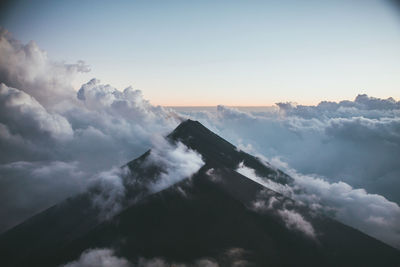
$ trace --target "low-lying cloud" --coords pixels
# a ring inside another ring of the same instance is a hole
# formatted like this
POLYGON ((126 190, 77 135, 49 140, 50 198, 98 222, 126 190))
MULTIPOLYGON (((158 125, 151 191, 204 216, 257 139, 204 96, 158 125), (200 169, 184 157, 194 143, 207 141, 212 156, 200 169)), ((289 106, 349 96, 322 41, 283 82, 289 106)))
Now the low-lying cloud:
MULTIPOLYGON (((288 185, 282 185, 274 182, 267 178, 257 176, 254 170, 241 164, 237 170, 240 173, 268 188, 273 190, 293 199, 301 204, 306 204, 313 209, 324 213, 335 218, 344 223, 362 231, 395 247, 400 248, 400 207, 395 203, 388 200, 382 196, 375 194, 369 194, 363 189, 355 189, 345 182, 338 182, 330 183, 321 177, 309 175, 304 175, 300 174, 278 158, 274 158, 269 162, 273 165, 283 170, 293 178, 294 182, 288 185)), ((255 203, 255 207, 260 210, 272 210, 277 211, 286 224, 311 236, 316 236, 311 224, 293 210, 279 207, 274 206, 275 198, 270 196, 266 199, 258 199, 255 203)), ((285 201, 281 198, 280 202, 285 201)))
POLYGON ((172 144, 163 138, 157 138, 154 143, 153 149, 150 151, 150 155, 145 164, 152 164, 161 167, 161 173, 154 182, 149 185, 152 192, 158 192, 186 178, 190 178, 194 174, 205 164, 200 154, 193 150, 186 147, 183 143, 179 142, 172 144))
POLYGON ((133 263, 124 258, 116 256, 114 250, 106 248, 102 249, 92 249, 84 251, 76 261, 73 261, 62 266, 63 267, 107 267, 111 266, 116 267, 167 267, 171 266, 182 267, 218 267, 219 265, 217 262, 211 259, 200 259, 196 260, 192 263, 183 263, 169 262, 161 258, 151 258, 153 259, 139 258, 137 263, 133 263))
POLYGON ((128 179, 131 175, 128 167, 124 166, 126 167, 120 168, 115 167, 110 170, 102 172, 94 176, 94 180, 89 187, 90 192, 91 196, 91 200, 93 205, 98 208, 99 212, 99 220, 106 220, 110 219, 124 208, 124 204, 126 201, 126 189, 124 183, 124 179, 128 179))
POLYGON ((294 178, 296 186, 305 189, 304 194, 294 195, 295 199, 308 203, 331 214, 340 221, 364 232, 393 246, 400 248, 400 208, 398 204, 390 201, 381 195, 371 194, 362 188, 357 189, 344 182, 338 182, 330 183, 321 177, 300 174, 278 159, 272 159, 271 163, 279 167, 294 178))
POLYGON ((168 261, 160 257, 150 258, 139 257, 135 262, 130 261, 123 257, 118 256, 116 252, 111 248, 96 248, 94 249, 89 249, 83 252, 79 257, 80 258, 61 266, 64 267, 101 267, 105 266, 122 267, 168 267, 172 266, 179 267, 209 267, 230 266, 252 266, 253 264, 244 259, 247 252, 246 250, 239 248, 231 248, 218 256, 222 262, 221 266, 215 258, 202 258, 196 259, 190 262, 184 262, 168 261))
MULTIPOLYGON (((294 202, 287 199, 281 196, 273 196, 267 191, 262 191, 252 205, 255 210, 263 212, 268 211, 278 215, 284 222, 287 228, 296 230, 301 232, 312 239, 316 239, 316 233, 314 228, 311 223, 304 218, 301 214, 296 211, 294 202)), ((259 177, 253 169, 246 167, 242 162, 236 171, 241 174, 266 187, 282 194, 286 196, 292 197, 294 193, 292 186, 277 183, 268 178, 259 177)))
POLYGON ((109 249, 91 249, 93 250, 88 250, 82 253, 80 257, 75 261, 63 265, 63 267, 107 267, 111 266, 116 267, 133 267, 133 265, 127 260, 123 258, 115 256, 113 250, 109 249))
POLYGON ((157 170, 155 176, 141 177, 142 173, 138 173, 126 166, 120 168, 116 168, 94 175, 91 184, 88 186, 94 206, 98 208, 100 212, 100 219, 109 219, 118 213, 127 206, 140 200, 147 195, 157 193, 187 178, 190 179, 204 164, 201 155, 190 149, 180 142, 173 143, 162 137, 158 136, 153 138, 153 145, 150 152, 141 164, 141 168, 147 168, 151 173, 151 170, 157 170), (128 194, 129 191, 134 193, 128 194))

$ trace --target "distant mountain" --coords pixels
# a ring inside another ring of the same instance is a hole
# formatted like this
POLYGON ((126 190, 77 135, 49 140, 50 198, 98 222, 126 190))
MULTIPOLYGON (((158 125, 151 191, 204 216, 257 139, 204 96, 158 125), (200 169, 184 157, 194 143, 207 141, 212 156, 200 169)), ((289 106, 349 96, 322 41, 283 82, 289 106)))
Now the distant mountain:
POLYGON ((163 168, 155 162, 149 163, 145 160, 151 155, 151 150, 126 165, 130 172, 123 180, 127 190, 122 209, 107 220, 99 220, 100 209, 93 204, 92 198, 97 192, 95 187, 85 193, 66 200, 31 218, 0 236, 0 266, 55 266, 75 260, 88 248, 113 248, 117 255, 125 258, 134 264, 140 258, 162 258, 169 262, 182 262, 189 263, 201 258, 212 258, 221 266, 322 266, 400 266, 400 252, 393 248, 355 229, 315 212, 307 207, 271 190, 236 172, 238 165, 242 163, 261 176, 283 185, 291 183, 293 179, 284 173, 265 164, 257 158, 243 152, 196 121, 187 120, 179 125, 167 138, 172 143, 181 142, 201 155, 205 164, 197 173, 157 193, 150 192, 144 184, 156 181, 163 168), (233 263, 231 251, 240 251, 240 259, 233 263))

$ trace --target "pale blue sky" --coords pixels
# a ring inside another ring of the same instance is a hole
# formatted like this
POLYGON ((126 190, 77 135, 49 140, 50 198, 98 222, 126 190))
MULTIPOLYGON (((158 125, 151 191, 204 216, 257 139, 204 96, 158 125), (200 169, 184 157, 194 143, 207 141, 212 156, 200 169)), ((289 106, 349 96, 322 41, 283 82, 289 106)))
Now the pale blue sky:
POLYGON ((76 87, 90 78, 95 77, 120 89, 130 85, 143 91, 146 98, 155 104, 170 105, 269 105, 281 101, 293 101, 305 104, 312 104, 324 100, 352 99, 359 93, 366 93, 372 96, 386 98, 390 96, 400 99, 400 12, 394 5, 390 5, 388 0, 280 1, 80 1, 14 1, 7 9, 3 8, 0 24, 12 32, 15 38, 24 41, 35 40, 42 49, 46 50, 51 58, 73 62, 82 59, 91 66, 92 71, 78 78, 75 82, 76 87))

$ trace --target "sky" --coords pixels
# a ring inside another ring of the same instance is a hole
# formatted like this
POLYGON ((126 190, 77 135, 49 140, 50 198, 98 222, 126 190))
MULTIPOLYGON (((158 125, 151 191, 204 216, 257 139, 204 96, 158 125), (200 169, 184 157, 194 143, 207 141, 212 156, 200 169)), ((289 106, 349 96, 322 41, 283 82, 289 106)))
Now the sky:
POLYGON ((11 1, 2 5, 0 24, 25 44, 33 39, 40 48, 46 51, 51 59, 71 63, 82 60, 90 66, 91 71, 76 78, 73 83, 76 90, 84 83, 94 77, 121 90, 129 86, 143 91, 145 96, 152 104, 170 106, 209 106, 221 104, 235 106, 262 106, 289 101, 305 104, 316 104, 322 100, 338 101, 344 99, 353 100, 357 94, 362 93, 381 98, 400 98, 400 9, 391 0, 318 1, 102 1, 11 1))
MULTIPOLYGON (((200 156, 182 146, 170 147, 162 141, 179 123, 188 118, 196 120, 240 149, 258 157, 289 174, 311 199, 299 194, 292 197, 337 213, 331 215, 343 222, 400 249, 400 165, 400 101, 395 87, 398 58, 396 44, 398 21, 395 6, 378 2, 334 2, 308 2, 307 6, 295 7, 288 2, 275 6, 252 2, 233 2, 229 4, 203 2, 196 6, 189 2, 162 2, 152 6, 146 1, 116 7, 84 2, 62 3, 17 2, 0 16, 5 28, 0 28, 0 204, 0 233, 70 196, 86 190, 98 181, 108 194, 94 198, 96 203, 104 204, 107 210, 118 211, 125 196, 119 167, 152 148, 154 160, 164 165, 168 173, 160 179, 168 183, 155 184, 155 190, 181 179, 198 170, 202 164, 200 156), (221 105, 204 108, 197 107, 173 108, 160 107, 159 105, 221 105), (233 108, 225 105, 265 105, 281 102, 272 107, 233 108), (354 89, 356 83, 370 84, 361 91, 354 89), (278 90, 271 90, 273 83, 283 87, 278 90), (84 60, 91 68, 90 72, 85 64, 77 60, 84 60), (296 105, 285 101, 295 101, 304 105, 296 105)), ((289 197, 298 191, 288 190, 289 197)))

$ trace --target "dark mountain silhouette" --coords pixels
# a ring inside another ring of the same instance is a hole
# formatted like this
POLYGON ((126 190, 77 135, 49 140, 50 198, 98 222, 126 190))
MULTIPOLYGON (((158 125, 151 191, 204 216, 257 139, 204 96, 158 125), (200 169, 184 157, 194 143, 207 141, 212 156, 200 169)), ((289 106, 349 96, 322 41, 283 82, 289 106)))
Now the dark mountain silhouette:
POLYGON ((162 258, 169 262, 180 262, 189 263, 201 258, 211 258, 217 261, 220 266, 232 266, 236 264, 243 264, 237 266, 400 266, 400 252, 393 248, 359 231, 313 211, 251 180, 235 171, 240 162, 255 170, 257 174, 282 184, 292 183, 292 178, 280 171, 263 164, 259 159, 239 150, 234 146, 195 121, 187 120, 179 125, 167 138, 172 142, 181 142, 201 155, 206 164, 189 179, 185 179, 158 193, 150 194, 145 187, 146 181, 154 181, 163 169, 155 163, 145 164, 151 150, 126 165, 135 175, 126 177, 124 183, 127 189, 127 199, 135 198, 135 201, 126 201, 122 210, 108 220, 99 220, 99 210, 92 203, 91 199, 98 189, 94 188, 85 193, 67 200, 31 218, 0 236, 0 266, 55 266, 76 260, 83 251, 90 248, 113 248, 118 256, 124 257, 134 263, 141 257, 148 258, 162 258), (284 209, 299 214, 315 229, 315 237, 297 229, 288 226, 277 212, 284 209), (254 204, 258 200, 273 204, 269 209, 257 210, 254 204), (232 251, 241 255, 233 257, 232 251))

